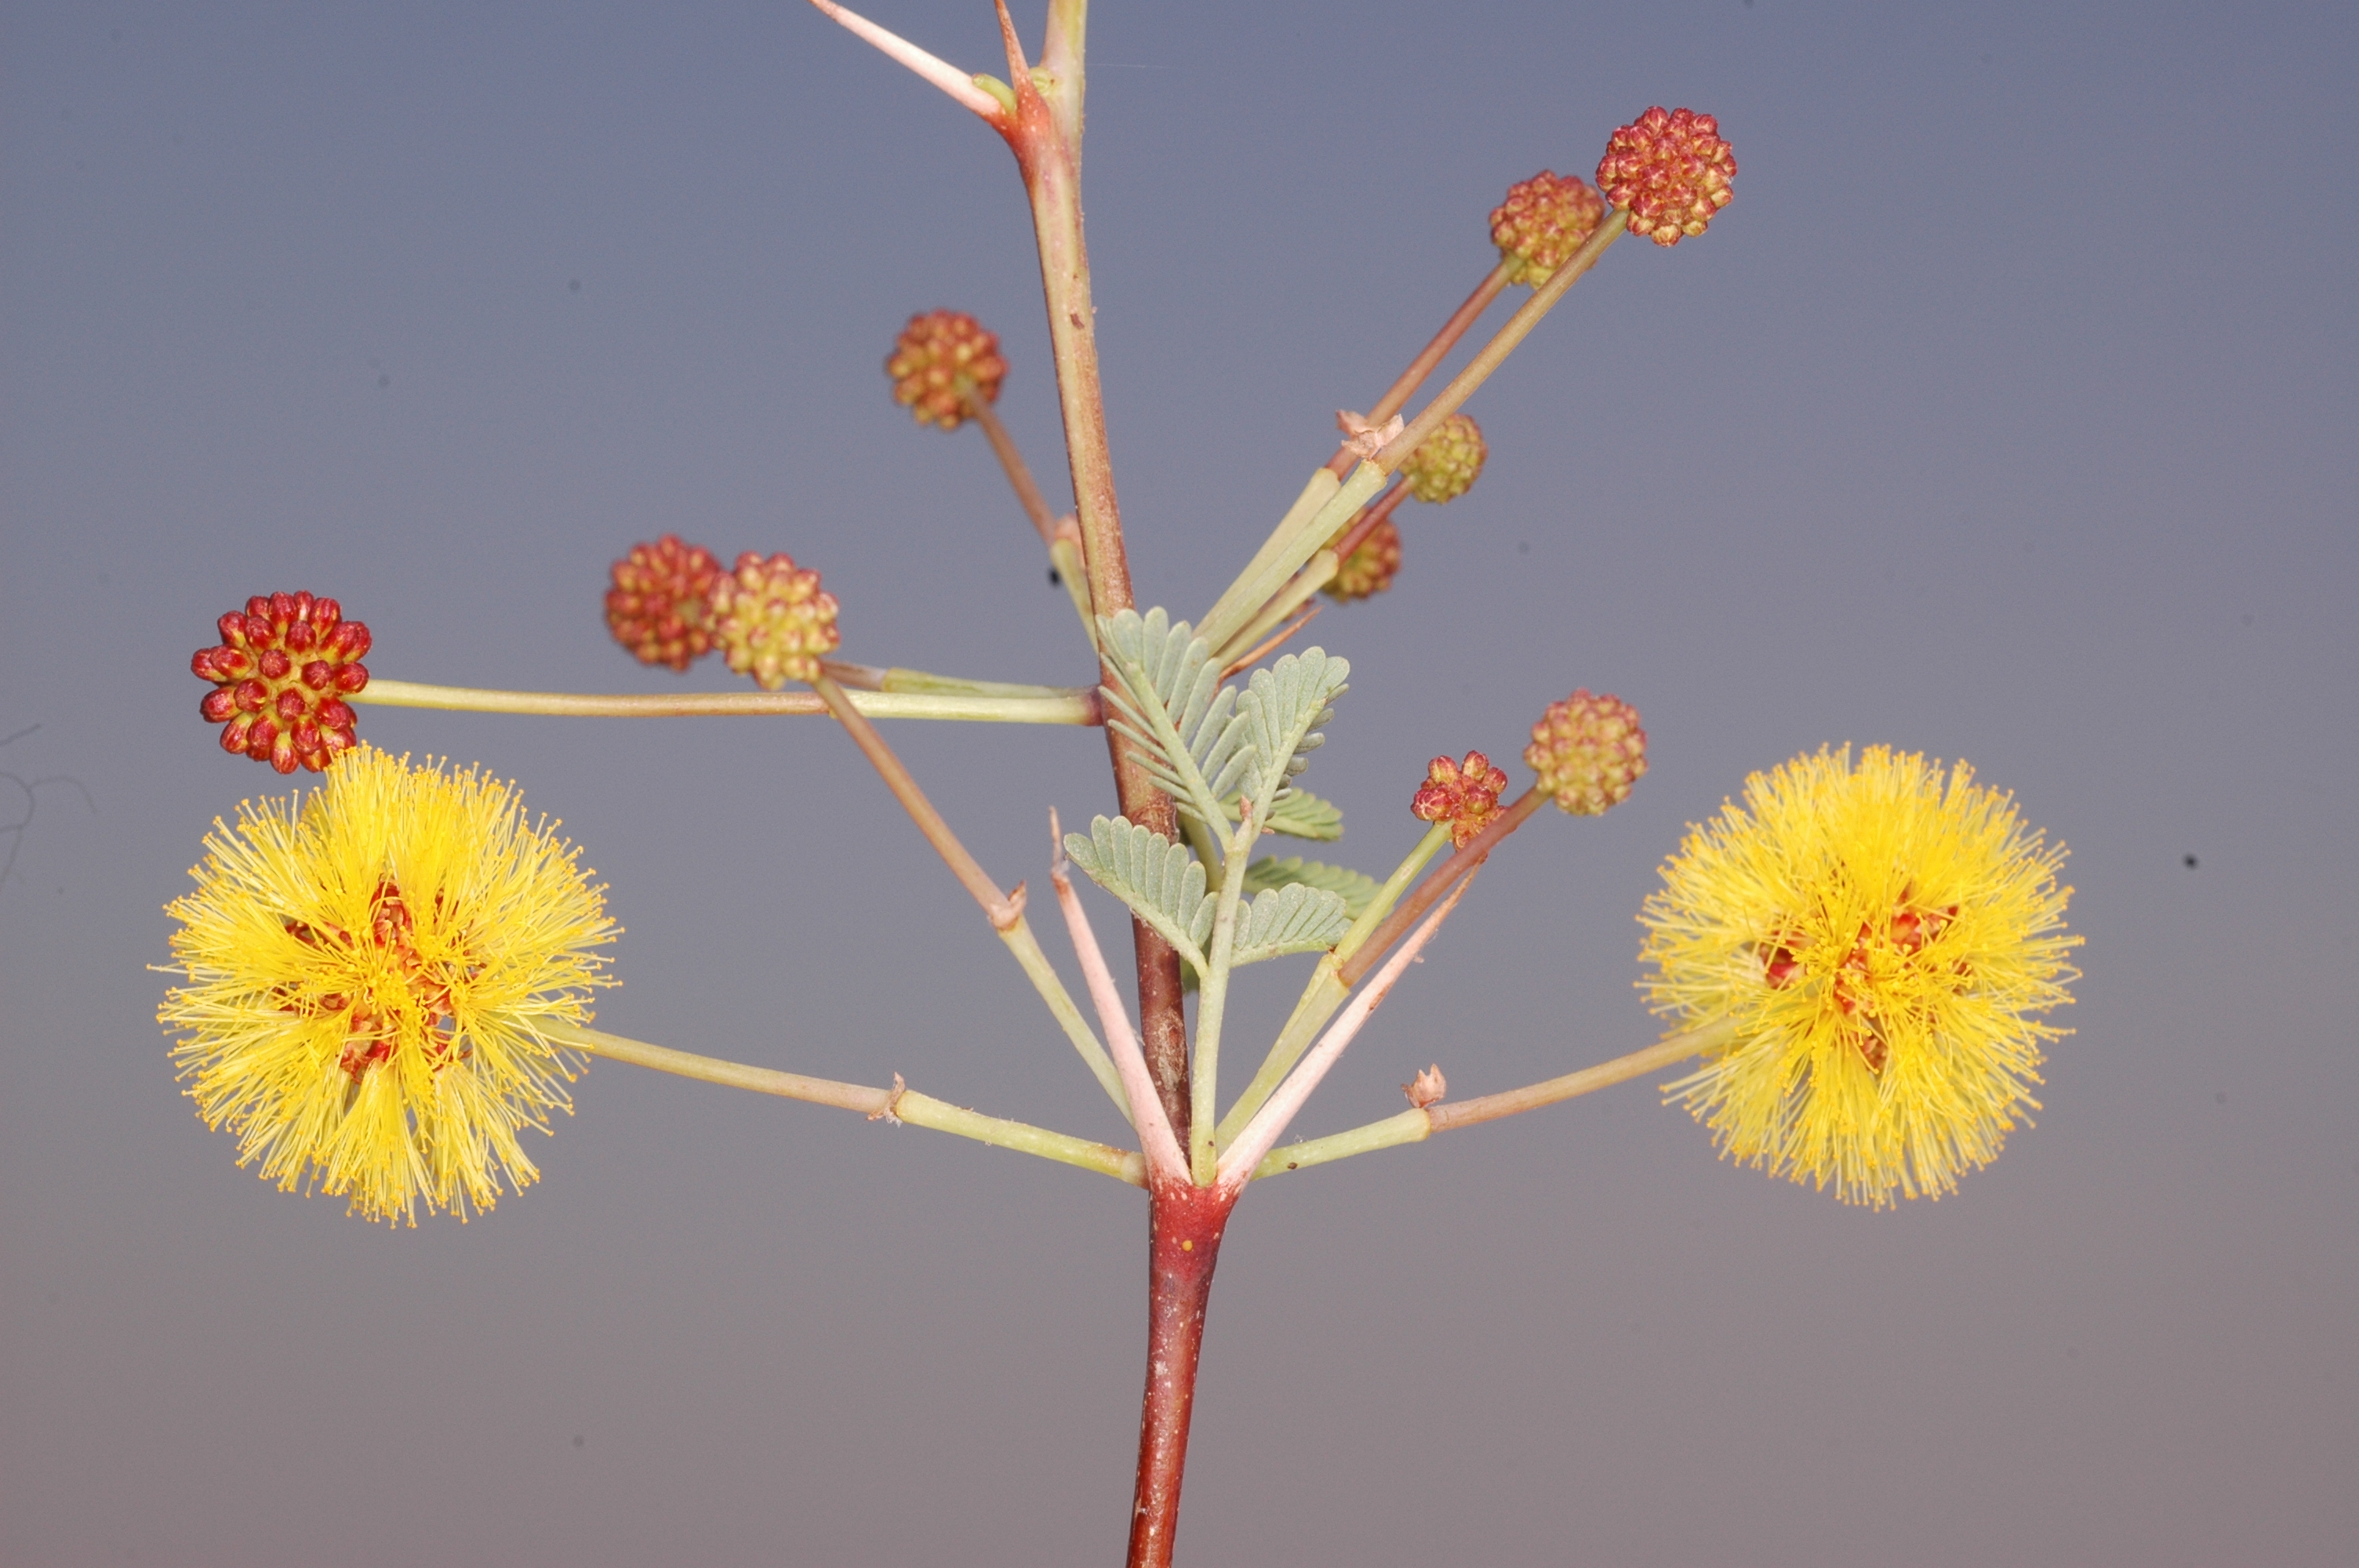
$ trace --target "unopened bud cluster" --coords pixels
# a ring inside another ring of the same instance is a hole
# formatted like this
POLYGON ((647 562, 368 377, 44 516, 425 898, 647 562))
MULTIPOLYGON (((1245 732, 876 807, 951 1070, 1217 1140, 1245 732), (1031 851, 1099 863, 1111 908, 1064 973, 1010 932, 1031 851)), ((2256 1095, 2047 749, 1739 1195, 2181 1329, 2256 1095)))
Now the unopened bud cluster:
POLYGON ((1477 422, 1462 413, 1452 413, 1443 419, 1401 464, 1398 471, 1416 500, 1441 504, 1464 494, 1480 475, 1488 453, 1477 422))
POLYGON ((355 744, 355 713, 343 698, 363 689, 370 677, 361 660, 372 644, 365 624, 342 619, 339 601, 301 592, 252 597, 243 612, 233 611, 218 619, 221 644, 199 650, 191 658, 191 671, 217 687, 201 700, 201 715, 220 725, 223 750, 267 762, 283 774, 300 766, 320 773, 340 753, 355 744))
POLYGON ((938 310, 911 317, 885 363, 886 372, 893 379, 895 399, 910 408, 915 420, 952 431, 969 416, 968 395, 986 405, 996 401, 1006 367, 998 353, 998 340, 973 317, 961 312, 938 310))
POLYGON ((764 689, 779 690, 790 682, 811 682, 821 675, 821 658, 840 645, 835 597, 821 589, 819 571, 799 568, 783 552, 766 558, 750 550, 740 555, 733 571, 715 581, 711 599, 716 640, 731 670, 752 676, 764 689))
POLYGON ((1502 204, 1491 212, 1491 233, 1507 270, 1507 281, 1536 287, 1543 283, 1592 235, 1604 216, 1604 202, 1598 191, 1575 176, 1560 177, 1545 169, 1532 178, 1511 185, 1502 204))
POLYGON ((1501 814, 1500 796, 1508 784, 1508 776, 1480 751, 1471 751, 1458 762, 1446 756, 1433 758, 1426 780, 1412 800, 1412 814, 1420 820, 1450 826, 1454 848, 1462 848, 1501 814))
POLYGON ((615 639, 645 664, 667 665, 679 673, 712 649, 710 593, 723 573, 719 561, 703 546, 684 544, 676 535, 667 534, 656 542, 635 545, 627 556, 611 566, 613 586, 605 596, 606 621, 615 639))
POLYGON ((1379 522, 1353 551, 1339 563, 1335 575, 1323 589, 1332 600, 1346 603, 1388 590, 1402 562, 1401 535, 1396 524, 1388 517, 1379 522))
POLYGON ((1684 236, 1701 235, 1712 216, 1732 200, 1731 182, 1737 169, 1731 145, 1719 136, 1716 118, 1683 108, 1672 112, 1657 105, 1614 134, 1597 171, 1597 183, 1606 201, 1629 212, 1627 230, 1668 247, 1684 236))
POLYGON ((1523 759, 1538 775, 1538 787, 1549 794, 1561 809, 1576 815, 1598 815, 1627 797, 1634 784, 1647 772, 1646 738, 1636 708, 1610 695, 1593 695, 1584 688, 1549 706, 1534 730, 1523 759))

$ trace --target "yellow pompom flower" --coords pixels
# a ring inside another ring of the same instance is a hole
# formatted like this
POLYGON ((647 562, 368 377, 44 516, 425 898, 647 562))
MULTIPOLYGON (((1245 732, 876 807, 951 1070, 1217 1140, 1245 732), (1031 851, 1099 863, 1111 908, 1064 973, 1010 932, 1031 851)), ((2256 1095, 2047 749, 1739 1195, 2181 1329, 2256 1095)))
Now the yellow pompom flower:
POLYGON ((2009 795, 1974 784, 1971 768, 1869 747, 1854 767, 1848 749, 1802 757, 1745 781, 1745 800, 1689 834, 1638 918, 1648 928, 1641 956, 1656 971, 1640 983, 1655 1011, 1693 1029, 1725 1020, 1731 1039, 1666 1092, 1711 1128, 1723 1155, 1873 1206, 1954 1191, 1958 1175, 1992 1161, 2018 1119, 2027 1124, 2045 1042, 2067 1033, 2031 1016, 2070 1001, 2068 954, 2081 940, 2063 932, 2069 889, 2056 881, 2066 850, 2022 825, 2009 795))
POLYGON ((416 1222, 416 1212, 489 1210, 505 1184, 527 1185, 538 1173, 517 1142, 522 1129, 547 1130, 549 1112, 566 1110, 580 1059, 541 1034, 544 1022, 586 1022, 589 990, 608 983, 598 949, 616 934, 571 845, 527 819, 513 788, 469 769, 419 768, 363 745, 339 758, 308 796, 245 803, 234 828, 216 821, 193 891, 171 903, 173 972, 188 981, 168 990, 158 1021, 180 1035, 171 1052, 202 1120, 238 1136, 240 1165, 259 1162, 264 1179, 348 1198, 351 1210, 371 1220, 416 1222))

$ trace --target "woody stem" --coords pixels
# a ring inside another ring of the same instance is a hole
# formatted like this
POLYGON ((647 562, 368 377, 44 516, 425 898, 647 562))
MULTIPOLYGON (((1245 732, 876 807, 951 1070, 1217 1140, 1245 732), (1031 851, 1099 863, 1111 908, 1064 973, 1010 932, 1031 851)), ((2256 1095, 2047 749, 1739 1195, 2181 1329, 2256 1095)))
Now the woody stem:
MULTIPOLYGON (((1069 2, 1054 12, 1044 83, 1026 70, 1015 73, 1016 115, 1006 135, 1018 163, 1032 209, 1070 465, 1093 611, 1103 618, 1134 606, 1134 599, 1107 438, 1080 195, 1082 11, 1069 2)), ((1143 1051, 1177 1137, 1186 1141, 1190 1104, 1188 1052, 1179 956, 1149 925, 1133 919, 1143 1051)), ((1147 774, 1132 744, 1107 728, 1120 813, 1130 821, 1169 838, 1178 831, 1170 800, 1147 774)))
POLYGON ((1127 1568, 1169 1568, 1172 1556, 1207 1307, 1219 1247, 1236 1195, 1234 1190, 1194 1186, 1184 1182, 1150 1182, 1150 1312, 1148 1353, 1127 1568))

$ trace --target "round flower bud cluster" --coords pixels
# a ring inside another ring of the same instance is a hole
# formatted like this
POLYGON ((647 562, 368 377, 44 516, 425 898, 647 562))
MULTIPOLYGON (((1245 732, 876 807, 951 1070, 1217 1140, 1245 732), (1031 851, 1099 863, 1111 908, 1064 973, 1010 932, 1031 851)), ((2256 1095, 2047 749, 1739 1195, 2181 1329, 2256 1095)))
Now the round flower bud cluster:
POLYGON ((821 590, 820 572, 799 568, 783 552, 766 558, 751 550, 740 555, 733 572, 716 580, 711 596, 716 640, 731 670, 751 675, 765 690, 779 690, 790 682, 811 682, 821 675, 821 657, 840 645, 835 597, 821 590))
POLYGON ((952 431, 967 418, 966 394, 985 404, 995 402, 1007 366, 999 356, 997 338, 965 313, 940 310, 911 317, 884 367, 894 382, 894 398, 909 407, 916 421, 952 431))
POLYGON ((1503 812, 1498 801, 1508 783, 1507 775, 1479 751, 1470 751, 1461 762, 1445 756, 1432 759, 1427 780, 1413 797, 1412 813, 1422 821, 1449 824, 1454 847, 1462 849, 1503 812))
POLYGON ((291 773, 299 765, 318 773, 355 743, 355 715, 344 697, 363 690, 370 677, 361 660, 372 644, 365 624, 342 619, 339 601, 302 592, 249 598, 245 611, 224 614, 217 623, 223 642, 192 655, 191 671, 217 687, 201 700, 201 714, 208 721, 222 724, 222 749, 269 763, 281 773, 291 773))
POLYGON ((1607 202, 1629 211, 1628 232, 1651 237, 1658 245, 1673 245, 1683 236, 1701 235, 1712 216, 1732 200, 1731 181, 1738 169, 1729 143, 1719 136, 1716 118, 1683 108, 1672 112, 1657 105, 1614 134, 1597 171, 1597 182, 1607 202))
POLYGON ((1647 772, 1646 738, 1636 708, 1610 695, 1593 695, 1584 688, 1549 706, 1535 728, 1523 759, 1538 775, 1538 787, 1549 793, 1562 810, 1576 815, 1598 815, 1627 797, 1636 781, 1647 772))
POLYGON ((1511 185, 1502 204, 1491 212, 1491 234, 1507 268, 1507 281, 1536 287, 1543 283, 1590 237, 1604 216, 1604 202, 1598 191, 1575 176, 1559 177, 1545 169, 1532 178, 1511 185))
POLYGON ((1390 587, 1402 561, 1401 536, 1397 526, 1387 517, 1377 524, 1350 555, 1341 561, 1333 577, 1323 590, 1337 602, 1349 602, 1386 591, 1390 587))
POLYGON ((1462 412, 1449 415, 1401 464, 1399 471, 1416 500, 1443 504, 1463 494, 1480 475, 1488 452, 1478 424, 1462 412))
POLYGON ((643 663, 666 665, 679 673, 712 648, 709 596, 723 569, 706 547, 684 544, 676 535, 667 534, 656 542, 634 545, 627 557, 612 564, 613 585, 605 598, 606 621, 615 639, 643 663))

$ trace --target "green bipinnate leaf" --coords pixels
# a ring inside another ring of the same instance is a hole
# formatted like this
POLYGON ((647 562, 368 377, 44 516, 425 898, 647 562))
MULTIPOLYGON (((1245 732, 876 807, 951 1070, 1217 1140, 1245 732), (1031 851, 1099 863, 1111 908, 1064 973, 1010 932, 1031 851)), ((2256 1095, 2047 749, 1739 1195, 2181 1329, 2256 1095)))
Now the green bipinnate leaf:
POLYGON ((1064 849, 1076 865, 1171 944, 1201 973, 1206 967, 1204 949, 1214 922, 1217 899, 1206 891, 1206 871, 1187 848, 1123 818, 1093 817, 1089 835, 1067 834, 1064 849))
POLYGON ((1148 771, 1162 787, 1200 814, 1237 790, 1254 758, 1244 748, 1247 732, 1236 717, 1237 691, 1223 686, 1208 648, 1185 622, 1170 622, 1166 611, 1157 607, 1142 616, 1133 609, 1100 620, 1101 644, 1116 684, 1104 687, 1110 725, 1141 748, 1148 771))
POLYGON ((1258 895, 1237 913, 1232 963, 1240 966, 1293 953, 1318 951, 1332 947, 1343 935, 1351 924, 1342 894, 1297 881, 1258 895))
POLYGON ((1343 826, 1341 809, 1329 801, 1300 789, 1289 789, 1272 805, 1265 827, 1273 832, 1308 839, 1332 842, 1343 837, 1343 826))
POLYGON ((1256 808, 1256 816, 1266 820, 1273 802, 1280 797, 1289 779, 1307 766, 1308 753, 1324 742, 1317 728, 1333 718, 1333 701, 1348 687, 1349 662, 1314 647, 1299 655, 1286 654, 1270 668, 1252 672, 1246 691, 1236 705, 1255 757, 1245 788, 1256 808))
POLYGON ((1114 681, 1103 688, 1111 727, 1138 746, 1147 770, 1190 816, 1201 821, 1239 820, 1241 802, 1253 804, 1256 817, 1269 829, 1320 840, 1341 837, 1341 815, 1329 804, 1288 787, 1323 738, 1318 728, 1332 718, 1334 699, 1347 688, 1348 661, 1314 648, 1253 673, 1244 692, 1223 684, 1205 641, 1158 607, 1143 614, 1130 609, 1099 621, 1102 647, 1114 681))
POLYGON ((1357 920, 1382 888, 1376 879, 1354 870, 1292 857, 1283 859, 1266 857, 1252 861, 1245 870, 1244 889, 1250 895, 1297 883, 1332 892, 1342 897, 1346 916, 1357 920))

